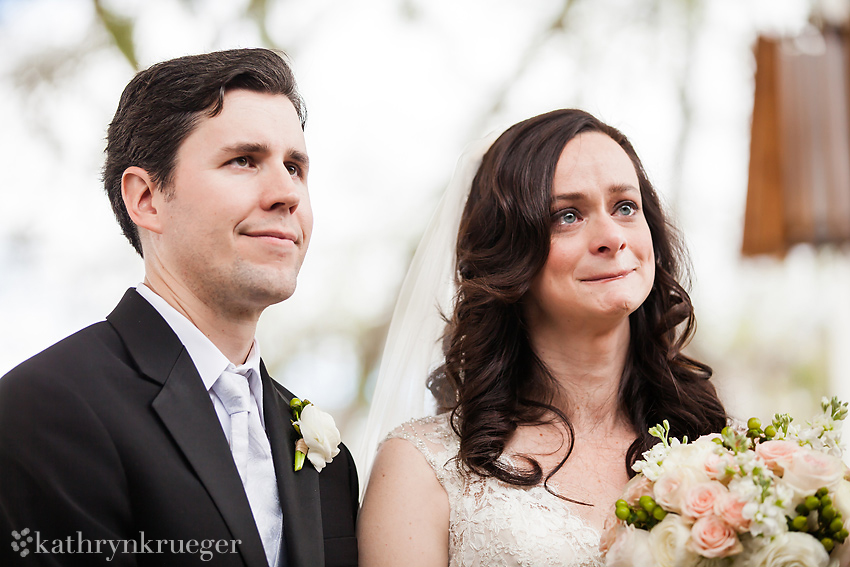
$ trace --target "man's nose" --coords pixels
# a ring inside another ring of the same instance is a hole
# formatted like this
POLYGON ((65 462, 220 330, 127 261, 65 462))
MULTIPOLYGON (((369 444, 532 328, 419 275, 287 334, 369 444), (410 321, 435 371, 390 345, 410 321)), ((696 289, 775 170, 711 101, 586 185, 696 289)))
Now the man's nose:
POLYGON ((263 208, 268 210, 275 209, 288 209, 290 214, 294 213, 298 207, 301 201, 303 188, 296 181, 286 165, 282 164, 266 171, 267 175, 263 181, 263 208))

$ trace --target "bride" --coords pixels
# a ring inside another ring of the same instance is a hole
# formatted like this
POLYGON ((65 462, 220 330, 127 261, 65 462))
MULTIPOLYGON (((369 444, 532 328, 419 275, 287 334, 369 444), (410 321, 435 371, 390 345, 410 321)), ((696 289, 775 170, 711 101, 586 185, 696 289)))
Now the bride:
POLYGON ((378 450, 359 518, 360 562, 364 566, 602 565, 598 550, 599 535, 632 472, 630 465, 655 443, 646 430, 666 419, 674 436, 694 438, 724 428, 726 413, 709 380, 711 368, 681 353, 694 329, 693 307, 679 279, 683 253, 630 142, 618 131, 580 110, 558 110, 520 122, 503 133, 487 150, 470 186, 453 189, 469 196, 462 211, 456 244, 456 296, 443 333, 443 361, 427 380, 441 414, 407 422, 393 430, 378 450))

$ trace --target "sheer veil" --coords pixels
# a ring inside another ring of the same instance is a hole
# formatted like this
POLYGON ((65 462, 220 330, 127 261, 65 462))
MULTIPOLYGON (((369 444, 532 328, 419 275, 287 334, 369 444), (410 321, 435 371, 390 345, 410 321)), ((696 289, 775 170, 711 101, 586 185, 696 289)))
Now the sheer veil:
POLYGON ((442 361, 441 337, 445 326, 443 314, 450 314, 455 290, 455 246, 460 220, 472 182, 484 154, 501 132, 495 132, 467 145, 458 161, 453 175, 423 235, 402 285, 389 328, 366 426, 356 456, 360 470, 361 486, 365 488, 378 445, 394 427, 411 419, 435 414, 436 403, 426 386, 427 377, 442 361))

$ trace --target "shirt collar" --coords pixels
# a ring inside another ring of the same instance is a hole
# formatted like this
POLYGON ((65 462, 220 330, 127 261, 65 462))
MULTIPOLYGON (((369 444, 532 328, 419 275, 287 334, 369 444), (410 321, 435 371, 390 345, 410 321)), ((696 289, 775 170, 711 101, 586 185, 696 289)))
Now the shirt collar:
MULTIPOLYGON (((205 388, 209 391, 220 375, 231 363, 202 331, 161 297, 142 282, 136 288, 137 292, 151 304, 163 318, 175 333, 188 352, 204 384, 205 388)), ((248 378, 252 393, 258 401, 262 416, 262 384, 260 378, 260 351, 258 342, 255 337, 245 363, 238 365, 233 365, 237 372, 245 374, 248 378), (253 372, 247 373, 247 369, 253 372)))

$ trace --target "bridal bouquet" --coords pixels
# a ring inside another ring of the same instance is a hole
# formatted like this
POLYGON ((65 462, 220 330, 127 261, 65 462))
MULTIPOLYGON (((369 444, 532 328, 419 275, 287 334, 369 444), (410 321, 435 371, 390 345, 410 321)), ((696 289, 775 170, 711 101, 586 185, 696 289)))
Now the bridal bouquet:
POLYGON ((766 567, 796 566, 831 567, 850 565, 850 540, 846 543, 850 521, 850 483, 840 445, 840 423, 848 414, 847 404, 823 398, 823 413, 801 425, 788 415, 777 414, 767 427, 755 418, 749 420, 746 431, 727 427, 722 433, 703 436, 694 441, 670 439, 667 421, 649 431, 661 441, 632 466, 638 474, 629 482, 615 509, 616 521, 603 536, 600 546, 609 567, 634 566, 688 567, 693 566, 766 567))

